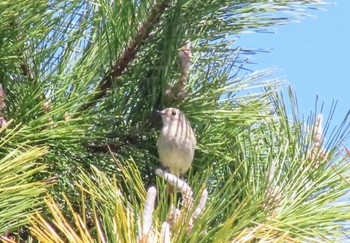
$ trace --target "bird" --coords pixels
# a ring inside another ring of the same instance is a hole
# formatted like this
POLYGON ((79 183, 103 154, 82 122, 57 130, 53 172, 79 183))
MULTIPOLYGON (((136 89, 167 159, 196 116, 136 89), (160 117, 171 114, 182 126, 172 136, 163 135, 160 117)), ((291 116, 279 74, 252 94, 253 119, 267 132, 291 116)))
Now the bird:
POLYGON ((167 108, 159 112, 161 116, 163 125, 159 136, 157 142, 159 158, 163 166, 167 169, 172 173, 178 176, 184 175, 188 170, 191 166, 194 156, 195 148, 197 141, 189 122, 183 113, 179 109, 175 108, 167 108))

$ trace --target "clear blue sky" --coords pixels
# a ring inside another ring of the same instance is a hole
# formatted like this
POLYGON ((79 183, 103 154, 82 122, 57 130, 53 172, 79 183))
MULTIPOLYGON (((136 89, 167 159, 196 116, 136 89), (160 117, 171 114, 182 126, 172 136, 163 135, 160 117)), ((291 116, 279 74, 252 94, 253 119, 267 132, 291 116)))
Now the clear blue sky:
POLYGON ((249 48, 261 48, 272 49, 270 53, 259 53, 251 58, 252 61, 258 64, 252 65, 249 67, 254 70, 259 70, 264 68, 275 67, 279 70, 274 76, 287 80, 297 95, 300 112, 308 116, 311 110, 314 110, 316 95, 318 95, 320 101, 324 101, 325 105, 324 114, 326 119, 332 100, 338 100, 337 107, 332 122, 333 125, 338 125, 342 122, 350 107, 350 13, 350 0, 335 0, 336 4, 321 6, 328 11, 313 11, 309 12, 317 18, 303 18, 300 23, 290 23, 284 26, 279 26, 272 29, 277 33, 271 34, 248 34, 241 36, 237 45, 249 48))

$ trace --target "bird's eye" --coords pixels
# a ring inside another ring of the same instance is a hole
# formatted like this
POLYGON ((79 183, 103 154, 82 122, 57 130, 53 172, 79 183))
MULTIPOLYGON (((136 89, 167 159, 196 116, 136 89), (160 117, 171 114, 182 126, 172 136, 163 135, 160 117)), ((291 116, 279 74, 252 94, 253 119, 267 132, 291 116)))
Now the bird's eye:
POLYGON ((176 115, 176 111, 172 111, 172 115, 175 116, 176 115))

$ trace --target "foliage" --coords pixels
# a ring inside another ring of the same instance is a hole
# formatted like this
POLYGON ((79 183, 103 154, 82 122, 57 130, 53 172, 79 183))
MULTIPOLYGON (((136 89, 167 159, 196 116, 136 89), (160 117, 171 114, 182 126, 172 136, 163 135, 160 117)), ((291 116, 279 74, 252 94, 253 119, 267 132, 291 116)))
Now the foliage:
POLYGON ((44 173, 47 167, 39 161, 47 152, 46 148, 41 148, 37 147, 29 148, 24 144, 15 148, 11 148, 8 146, 11 140, 15 139, 17 131, 8 132, 6 133, 7 126, 11 124, 9 121, 8 125, 3 126, 0 131, 2 137, 0 143, 2 148, 7 148, 7 153, 0 161, 0 234, 3 235, 18 229, 18 227, 28 223, 27 216, 30 213, 37 210, 42 204, 40 198, 45 191, 47 186, 54 181, 49 180, 41 181, 33 181, 32 177, 39 173, 44 173))
MULTIPOLYGON (((153 220, 154 237, 160 238, 161 223, 167 219, 170 205, 161 180, 153 173, 159 164, 155 143, 160 120, 153 113, 156 109, 172 106, 180 108, 190 120, 196 134, 198 145, 192 169, 186 176, 196 196, 206 187, 210 193, 206 208, 189 233, 185 227, 188 217, 184 215, 182 223, 172 227, 172 240, 177 242, 212 241, 320 241, 338 239, 346 230, 344 222, 350 219, 344 199, 347 191, 348 154, 342 154, 341 149, 349 134, 347 120, 329 135, 327 131, 329 120, 325 124, 325 132, 321 132, 322 119, 317 110, 306 124, 299 116, 293 93, 285 101, 278 90, 281 83, 272 77, 273 70, 250 72, 247 56, 256 52, 235 46, 235 39, 244 33, 268 31, 270 26, 285 24, 306 15, 305 10, 321 5, 321 1, 229 1, 225 0, 205 1, 178 0, 150 1, 43 1, 16 0, 0 3, 0 71, 1 83, 6 92, 5 100, 6 106, 0 115, 8 120, 13 119, 2 133, 7 142, 0 149, 3 163, 18 157, 22 163, 13 163, 3 172, 5 177, 27 169, 14 183, 25 188, 26 183, 34 183, 28 201, 19 198, 22 207, 13 207, 6 216, 17 215, 16 222, 26 222, 30 218, 31 237, 46 242, 136 241, 147 188, 151 185, 157 185, 158 195, 153 220), (178 50, 188 39, 192 42, 192 64, 181 99, 168 97, 169 88, 179 83, 181 70, 177 62, 178 50), (59 179, 41 202, 36 199, 44 192, 42 184, 36 182, 54 176, 59 179), (30 216, 30 211, 42 210, 30 216), (35 166, 40 156, 40 165, 35 166), (285 108, 288 102, 292 108, 285 108)), ((18 223, 9 229, 12 233, 22 223, 18 223)), ((8 226, 0 225, 3 235, 8 226)), ((177 204, 180 200, 175 198, 173 202, 177 204)))

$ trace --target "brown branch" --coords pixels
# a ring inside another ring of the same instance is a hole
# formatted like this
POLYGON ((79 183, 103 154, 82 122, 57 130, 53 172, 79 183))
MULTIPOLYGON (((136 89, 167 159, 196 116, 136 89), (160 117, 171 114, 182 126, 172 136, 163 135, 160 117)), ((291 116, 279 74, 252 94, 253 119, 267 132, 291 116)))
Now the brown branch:
POLYGON ((136 145, 140 143, 140 141, 139 136, 135 135, 127 135, 120 137, 118 143, 108 144, 97 144, 99 143, 93 144, 88 144, 87 147, 91 152, 100 152, 104 153, 109 152, 113 152, 117 153, 121 151, 122 150, 124 146, 131 145, 136 145))
POLYGON ((104 145, 87 145, 87 149, 92 152, 106 153, 111 151, 115 153, 117 153, 121 151, 122 147, 122 145, 108 144, 104 145))
POLYGON ((33 73, 29 67, 29 65, 22 56, 21 61, 22 63, 19 64, 19 68, 21 69, 23 75, 27 77, 30 81, 33 81, 34 79, 33 73))
POLYGON ((168 5, 171 0, 164 0, 163 2, 155 4, 150 13, 149 17, 145 22, 141 24, 136 33, 133 39, 129 41, 127 47, 117 60, 117 62, 112 65, 110 69, 97 87, 95 91, 95 95, 91 99, 91 100, 81 106, 78 111, 80 112, 85 110, 89 108, 95 104, 98 100, 105 96, 107 92, 112 86, 112 82, 116 79, 121 76, 127 67, 134 59, 137 53, 144 42, 149 36, 153 28, 168 5))

